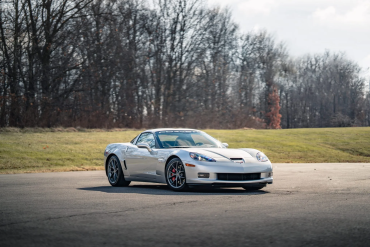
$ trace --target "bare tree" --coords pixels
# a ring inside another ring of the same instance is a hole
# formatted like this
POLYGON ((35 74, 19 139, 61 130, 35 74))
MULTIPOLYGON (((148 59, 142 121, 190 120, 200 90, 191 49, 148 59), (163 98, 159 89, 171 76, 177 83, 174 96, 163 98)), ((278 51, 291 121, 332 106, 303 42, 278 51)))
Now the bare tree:
POLYGON ((267 32, 240 33, 229 9, 208 8, 202 0, 156 1, 138 0, 117 1, 113 0, 8 0, 0 2, 0 126, 12 126, 25 127, 78 126, 90 128, 129 127, 133 128, 174 126, 204 128, 241 128, 245 127, 266 128, 324 127, 329 126, 366 126, 370 124, 370 101, 364 90, 365 80, 361 75, 361 68, 343 54, 328 52, 295 58, 289 56, 284 45, 267 32))

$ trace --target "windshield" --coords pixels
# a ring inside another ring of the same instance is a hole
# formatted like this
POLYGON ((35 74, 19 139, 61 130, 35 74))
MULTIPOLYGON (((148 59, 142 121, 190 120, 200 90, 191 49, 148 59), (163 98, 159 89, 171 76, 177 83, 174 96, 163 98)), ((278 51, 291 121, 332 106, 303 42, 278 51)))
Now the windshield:
POLYGON ((212 148, 217 148, 222 147, 217 140, 205 133, 200 131, 184 131, 170 130, 168 131, 161 131, 155 132, 156 138, 158 143, 161 148, 182 148, 191 147, 212 148))

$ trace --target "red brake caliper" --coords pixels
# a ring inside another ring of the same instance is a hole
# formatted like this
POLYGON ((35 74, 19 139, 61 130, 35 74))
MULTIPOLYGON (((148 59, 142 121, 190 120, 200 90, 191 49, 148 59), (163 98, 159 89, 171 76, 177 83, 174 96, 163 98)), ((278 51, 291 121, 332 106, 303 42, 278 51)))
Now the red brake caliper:
MULTIPOLYGON (((175 175, 173 173, 177 172, 176 171, 175 169, 174 169, 171 171, 173 172, 171 176, 175 175)), ((175 179, 175 177, 172 177, 172 181, 176 180, 175 179)))

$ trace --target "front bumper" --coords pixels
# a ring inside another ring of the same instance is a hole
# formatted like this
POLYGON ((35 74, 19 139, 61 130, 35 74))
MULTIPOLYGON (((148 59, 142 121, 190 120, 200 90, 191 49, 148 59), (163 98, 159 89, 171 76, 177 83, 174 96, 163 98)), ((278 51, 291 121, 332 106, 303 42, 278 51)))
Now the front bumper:
POLYGON ((252 162, 240 164, 241 163, 223 162, 206 162, 196 162, 188 160, 183 163, 188 163, 195 165, 195 167, 185 167, 186 177, 186 182, 190 185, 202 185, 225 186, 242 186, 245 184, 273 184, 272 167, 270 162, 263 163, 261 162, 252 162), (251 180, 221 180, 217 177, 219 173, 245 174, 254 173, 260 173, 261 175, 259 179, 251 180), (209 178, 199 178, 197 173, 209 173, 209 178))
POLYGON ((273 177, 268 177, 270 178, 263 178, 255 180, 244 180, 240 181, 230 180, 225 180, 209 179, 203 178, 189 179, 187 178, 186 180, 189 185, 205 185, 207 184, 217 186, 217 185, 221 186, 229 184, 234 186, 242 186, 245 184, 272 184, 273 182, 273 177))
POLYGON ((233 183, 229 181, 227 182, 229 183, 209 183, 211 184, 205 183, 187 184, 192 187, 194 186, 209 187, 248 187, 252 188, 257 187, 259 188, 264 187, 268 184, 272 184, 270 183, 233 183))

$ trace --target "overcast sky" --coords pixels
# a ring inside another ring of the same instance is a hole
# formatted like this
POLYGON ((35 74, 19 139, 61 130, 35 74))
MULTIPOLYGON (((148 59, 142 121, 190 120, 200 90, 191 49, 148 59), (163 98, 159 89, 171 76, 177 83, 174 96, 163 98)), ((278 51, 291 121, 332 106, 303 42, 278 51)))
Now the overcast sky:
MULTIPOLYGON (((365 69, 370 67, 370 0, 208 0, 209 5, 229 6, 232 11, 234 21, 239 24, 240 30, 244 32, 248 32, 252 30, 264 29, 271 33, 279 40, 285 42, 291 55, 296 56, 300 56, 309 53, 321 53, 328 49, 332 51, 346 51, 347 57, 357 62, 361 67, 365 69)), ((363 73, 370 77, 370 71, 363 73)))

